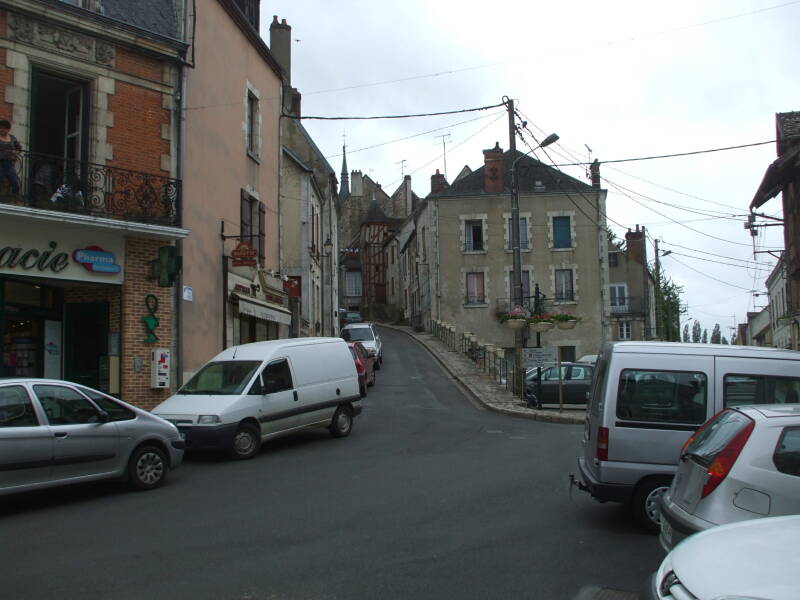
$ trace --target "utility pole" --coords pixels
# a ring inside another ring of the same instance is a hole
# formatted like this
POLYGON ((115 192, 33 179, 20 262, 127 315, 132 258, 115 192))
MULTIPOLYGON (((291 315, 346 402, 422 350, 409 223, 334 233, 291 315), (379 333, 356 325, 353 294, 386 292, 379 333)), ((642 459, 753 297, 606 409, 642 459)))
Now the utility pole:
MULTIPOLYGON (((512 280, 512 308, 522 305, 521 255, 520 251, 519 226, 519 201, 518 178, 516 169, 512 168, 510 185, 511 191, 511 231, 513 263, 512 280)), ((523 364, 523 352, 526 328, 515 330, 515 383, 514 390, 524 399, 524 392, 525 382, 523 364)), ((508 98, 506 102, 509 126, 509 141, 510 157, 513 164, 516 159, 516 127, 515 122, 514 99, 508 98)))
MULTIPOLYGON (((655 273, 655 292, 654 296, 655 300, 655 334, 659 335, 659 326, 661 317, 661 313, 660 309, 661 305, 661 293, 660 270, 659 247, 658 248, 659 240, 654 238, 655 263, 654 267, 655 273)), ((661 334, 661 338, 664 339, 664 333, 662 330, 661 334)))

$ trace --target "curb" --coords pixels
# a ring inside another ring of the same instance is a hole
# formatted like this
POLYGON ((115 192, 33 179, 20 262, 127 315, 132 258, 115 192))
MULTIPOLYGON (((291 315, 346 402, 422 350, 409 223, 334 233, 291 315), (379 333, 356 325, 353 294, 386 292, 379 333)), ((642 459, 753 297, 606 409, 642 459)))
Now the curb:
POLYGON ((412 339, 428 351, 441 366, 475 401, 488 410, 509 416, 517 417, 546 422, 565 424, 582 424, 586 421, 584 416, 565 415, 561 413, 524 411, 520 409, 514 410, 494 405, 485 400, 465 381, 455 374, 443 360, 423 341, 406 329, 398 326, 382 323, 376 323, 376 325, 384 327, 403 333, 412 339))

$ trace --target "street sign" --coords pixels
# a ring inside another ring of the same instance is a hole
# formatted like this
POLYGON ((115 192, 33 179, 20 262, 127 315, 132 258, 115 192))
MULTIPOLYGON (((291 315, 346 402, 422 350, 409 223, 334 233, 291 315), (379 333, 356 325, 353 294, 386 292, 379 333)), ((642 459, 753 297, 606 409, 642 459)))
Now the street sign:
POLYGON ((545 367, 555 363, 556 361, 556 357, 555 348, 524 348, 523 350, 525 363, 526 367, 545 367))

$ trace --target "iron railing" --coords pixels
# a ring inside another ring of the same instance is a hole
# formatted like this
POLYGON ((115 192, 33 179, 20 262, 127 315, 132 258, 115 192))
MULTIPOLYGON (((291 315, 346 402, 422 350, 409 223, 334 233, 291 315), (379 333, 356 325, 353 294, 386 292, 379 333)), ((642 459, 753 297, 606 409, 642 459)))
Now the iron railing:
POLYGON ((17 181, 12 183, 9 177, 0 177, 0 203, 22 205, 37 208, 136 222, 180 227, 181 207, 181 180, 159 175, 27 151, 20 151, 14 163, 17 181))
POLYGON ((611 300, 611 313, 616 315, 625 314, 639 314, 645 312, 644 303, 644 298, 636 296, 628 296, 623 298, 615 298, 611 300))

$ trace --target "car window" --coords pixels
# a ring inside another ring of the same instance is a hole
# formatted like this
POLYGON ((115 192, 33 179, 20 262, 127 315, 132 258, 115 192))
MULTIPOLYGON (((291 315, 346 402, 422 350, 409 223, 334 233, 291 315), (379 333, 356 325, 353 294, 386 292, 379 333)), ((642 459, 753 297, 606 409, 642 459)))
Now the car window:
POLYGON ((729 443, 738 434, 753 422, 750 418, 738 411, 729 409, 721 412, 700 430, 696 434, 685 450, 685 454, 690 454, 702 464, 710 465, 714 459, 729 443))
POLYGON ((587 367, 574 365, 572 368, 571 377, 572 380, 590 380, 592 376, 591 368, 587 367))
POLYGON ((341 332, 341 337, 347 341, 372 341, 374 338, 371 329, 368 327, 357 327, 355 328, 344 328, 341 332))
MULTIPOLYGON (((549 367, 543 371, 542 379, 545 381, 559 381, 559 371, 557 367, 549 367)), ((565 380, 567 376, 567 366, 562 364, 561 369, 561 379, 565 380)))
POLYGON ((293 389, 293 385, 291 372, 287 359, 282 359, 271 363, 265 368, 263 377, 264 379, 265 393, 273 393, 293 389))
POLYGON ((706 420, 707 408, 707 376, 702 372, 689 372, 626 369, 621 372, 618 389, 617 416, 622 419, 641 421, 672 423, 701 424, 706 420))
POLYGON ((773 461, 778 471, 789 475, 800 476, 800 428, 786 428, 782 434, 773 456, 773 461))
POLYGON ((15 385, 0 387, 0 428, 11 427, 21 427, 38 426, 39 422, 34 410, 32 402, 27 392, 23 386, 15 385))
POLYGON ((136 419, 136 413, 111 399, 93 390, 87 388, 79 387, 79 390, 86 395, 96 404, 109 415, 109 421, 121 421, 136 419))
POLYGON ((243 391, 255 372, 262 363, 258 361, 222 361, 207 364, 197 373, 180 389, 178 393, 188 395, 192 394, 203 395, 209 394, 220 395, 238 395, 243 391))
POLYGON ((800 402, 800 378, 780 377, 760 375, 738 374, 726 374, 723 379, 723 401, 725 407, 758 404, 768 404, 779 403, 794 404, 800 402))
POLYGON ((65 425, 94 423, 99 422, 99 414, 96 408, 85 398, 75 390, 67 387, 55 385, 34 385, 33 390, 44 410, 51 425, 65 425))

